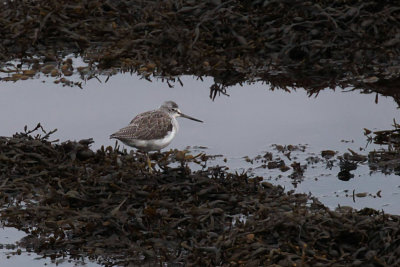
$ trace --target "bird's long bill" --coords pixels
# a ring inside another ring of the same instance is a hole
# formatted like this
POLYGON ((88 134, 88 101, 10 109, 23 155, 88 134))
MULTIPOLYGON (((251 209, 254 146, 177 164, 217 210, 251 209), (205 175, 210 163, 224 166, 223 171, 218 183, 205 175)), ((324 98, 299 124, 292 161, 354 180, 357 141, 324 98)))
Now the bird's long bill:
POLYGON ((199 122, 203 122, 202 123, 204 122, 200 120, 184 114, 183 113, 179 113, 181 117, 182 117, 192 120, 199 122))

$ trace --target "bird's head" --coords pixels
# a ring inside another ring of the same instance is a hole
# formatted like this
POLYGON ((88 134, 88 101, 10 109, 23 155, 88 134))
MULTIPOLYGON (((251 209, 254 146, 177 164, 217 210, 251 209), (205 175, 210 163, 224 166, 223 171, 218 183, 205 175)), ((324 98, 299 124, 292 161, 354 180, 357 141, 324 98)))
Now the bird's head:
POLYGON ((202 121, 187 115, 183 114, 180 110, 178 106, 175 102, 171 101, 166 101, 160 106, 160 110, 162 110, 166 112, 168 112, 168 114, 175 118, 177 117, 181 117, 196 121, 200 122, 204 122, 202 121))

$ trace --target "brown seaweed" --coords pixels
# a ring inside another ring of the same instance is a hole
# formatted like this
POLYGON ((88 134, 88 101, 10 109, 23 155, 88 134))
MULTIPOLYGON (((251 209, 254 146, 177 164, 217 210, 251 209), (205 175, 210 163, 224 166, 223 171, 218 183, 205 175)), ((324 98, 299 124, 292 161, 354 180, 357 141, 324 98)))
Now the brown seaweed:
POLYGON ((271 84, 273 88, 303 87, 312 95, 317 95, 321 89, 349 86, 392 96, 400 103, 394 84, 398 84, 399 75, 400 11, 398 6, 388 1, 282 1, 240 1, 236 0, 222 1, 153 1, 98 0, 78 1, 29 1, 16 0, 1 2, 0 17, 0 72, 4 72, 3 81, 18 81, 46 75, 54 77, 55 82, 68 86, 83 86, 72 74, 76 73, 83 79, 91 79, 101 75, 111 76, 119 72, 137 73, 147 79, 156 76, 165 78, 168 83, 179 80, 179 75, 212 76, 215 82, 209 93, 212 98, 219 94, 226 94, 226 86, 261 80, 271 84), (82 57, 86 65, 72 68, 65 57, 71 54, 82 57))
MULTIPOLYGON (((343 207, 333 212, 310 196, 285 192, 282 187, 272 185, 259 177, 249 177, 245 174, 230 173, 223 167, 203 167, 196 171, 189 170, 188 163, 201 164, 209 159, 205 154, 192 155, 176 150, 152 154, 152 160, 161 167, 151 173, 147 170, 145 157, 139 153, 129 153, 110 147, 102 148, 97 151, 90 150, 91 140, 58 142, 50 140, 51 132, 39 134, 26 130, 11 137, 0 137, 0 177, 1 223, 25 231, 28 235, 18 243, 22 248, 53 258, 68 256, 72 258, 88 257, 106 265, 126 265, 162 264, 186 266, 255 266, 276 264, 283 266, 347 266, 352 265, 395 266, 399 264, 400 228, 400 217, 369 209, 358 211, 343 207)), ((282 146, 283 151, 289 148, 282 146)))

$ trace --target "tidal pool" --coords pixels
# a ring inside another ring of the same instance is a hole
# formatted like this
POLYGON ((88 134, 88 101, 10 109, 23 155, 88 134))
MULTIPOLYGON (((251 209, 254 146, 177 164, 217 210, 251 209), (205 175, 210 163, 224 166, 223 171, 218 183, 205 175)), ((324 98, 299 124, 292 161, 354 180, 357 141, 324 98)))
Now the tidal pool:
MULTIPOLYGON (((288 172, 259 168, 259 164, 246 161, 245 156, 250 158, 270 152, 279 155, 273 148, 272 144, 289 145, 305 145, 305 151, 295 151, 287 165, 294 161, 304 164, 309 156, 319 155, 322 150, 330 149, 342 154, 349 148, 363 154, 379 146, 367 144, 363 128, 374 130, 390 129, 393 119, 400 121, 396 103, 391 98, 379 97, 379 103, 375 104, 375 94, 361 94, 357 91, 327 90, 321 91, 317 97, 308 97, 303 89, 294 90, 290 93, 280 90, 271 91, 268 85, 260 83, 232 87, 228 89, 229 96, 219 96, 213 102, 209 97, 209 88, 213 82, 211 77, 201 81, 191 77, 182 77, 183 87, 176 83, 174 88, 169 88, 168 84, 156 79, 152 82, 133 76, 119 74, 113 77, 105 84, 93 79, 85 83, 84 89, 63 87, 48 81, 31 80, 14 83, 2 83, 0 91, 0 135, 9 136, 27 126, 33 129, 39 121, 46 130, 59 129, 50 139, 73 140, 94 138, 93 149, 115 144, 115 140, 110 140, 109 135, 127 124, 138 113, 156 108, 164 101, 171 100, 177 102, 183 112, 206 122, 202 124, 180 118, 180 131, 168 148, 184 149, 188 147, 210 154, 224 155, 211 163, 227 166, 233 171, 246 171, 263 177, 270 182, 284 186, 288 190, 293 189, 297 192, 311 193, 332 209, 340 205, 346 205, 358 208, 369 207, 395 214, 400 214, 399 198, 400 194, 400 178, 393 174, 385 175, 380 172, 371 172, 366 164, 361 164, 354 172, 354 178, 347 181, 338 180, 339 167, 335 165, 328 169, 322 161, 308 166, 304 173, 304 180, 294 186, 288 172), (353 192, 368 194, 364 197, 353 198, 353 192), (207 147, 199 149, 195 147, 207 147)), ((1 230, 9 236, 20 236, 9 230, 1 230)), ((82 264, 78 262, 64 262, 63 266, 70 264, 82 264)))
POLYGON ((375 104, 375 94, 360 94, 356 92, 346 92, 327 90, 320 92, 318 97, 307 97, 305 91, 299 89, 290 93, 280 90, 270 91, 268 85, 259 83, 228 88, 229 97, 221 96, 212 101, 208 98, 211 78, 202 82, 191 77, 183 77, 183 88, 177 83, 174 88, 169 88, 167 84, 156 80, 152 82, 132 76, 119 74, 113 77, 106 83, 100 83, 96 80, 89 80, 83 89, 64 87, 49 82, 43 83, 37 80, 22 81, 18 83, 2 83, 0 103, 0 134, 8 136, 23 129, 25 124, 31 129, 39 122, 48 130, 57 128, 58 132, 53 136, 62 140, 94 137, 96 149, 102 145, 113 145, 114 141, 109 139, 109 134, 126 125, 137 113, 156 108, 165 100, 173 100, 179 104, 182 111, 205 120, 204 125, 189 120, 179 119, 181 131, 169 147, 182 149, 188 146, 200 145, 208 147, 210 152, 221 154, 231 157, 240 157, 251 154, 256 154, 268 148, 270 144, 307 144, 316 151, 325 149, 344 150, 348 148, 366 147, 366 140, 363 134, 363 128, 376 129, 385 129, 390 128, 394 118, 399 118, 395 103, 391 98, 379 97, 379 104, 375 104), (351 145, 341 140, 354 141, 351 145))

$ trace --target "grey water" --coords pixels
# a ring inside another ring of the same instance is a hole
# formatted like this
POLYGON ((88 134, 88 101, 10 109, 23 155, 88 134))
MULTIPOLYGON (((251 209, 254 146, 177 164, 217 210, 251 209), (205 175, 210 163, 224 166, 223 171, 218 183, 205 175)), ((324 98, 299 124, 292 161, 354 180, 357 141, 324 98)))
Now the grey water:
MULTIPOLYGON (((208 147, 203 151, 209 154, 220 154, 227 158, 227 163, 217 159, 213 164, 227 165, 232 171, 239 170, 262 176, 269 181, 300 193, 310 193, 332 209, 341 204, 358 208, 369 207, 395 214, 400 214, 400 178, 393 174, 387 175, 377 172, 371 174, 367 165, 361 166, 355 171, 355 177, 348 182, 337 179, 338 167, 327 169, 321 164, 307 169, 304 174, 304 181, 294 186, 286 174, 279 171, 260 168, 244 160, 244 156, 254 157, 267 151, 272 151, 271 144, 292 145, 302 144, 307 146, 306 152, 295 152, 299 162, 304 162, 307 156, 320 154, 322 150, 330 149, 344 153, 349 148, 358 152, 362 149, 370 150, 378 147, 370 145, 366 148, 366 139, 363 133, 363 128, 374 130, 390 129, 393 119, 400 121, 396 103, 391 98, 379 97, 379 103, 375 105, 375 95, 329 90, 322 90, 317 97, 308 97, 304 90, 299 89, 290 93, 280 90, 271 91, 268 85, 260 83, 229 87, 228 92, 229 96, 219 96, 213 102, 209 97, 209 88, 213 82, 210 77, 201 81, 189 76, 181 77, 183 87, 176 83, 173 89, 160 80, 155 79, 151 82, 134 76, 120 74, 110 78, 107 83, 93 79, 84 84, 83 89, 66 87, 54 84, 50 81, 30 80, 13 83, 0 83, 0 135, 9 136, 23 129, 26 124, 30 130, 40 122, 46 130, 59 129, 50 139, 73 140, 92 138, 96 142, 92 145, 94 149, 109 145, 114 146, 116 140, 110 140, 108 135, 127 125, 137 113, 157 108, 163 101, 172 100, 179 104, 181 111, 205 122, 200 123, 180 118, 180 131, 167 149, 172 148, 184 149, 188 147, 208 147), (366 192, 371 194, 363 198, 352 199, 351 195, 353 190, 357 193, 366 192), (375 195, 381 189, 380 198, 375 195)), ((63 263, 63 266, 76 265, 76 263, 63 263)), ((9 235, 8 230, 0 230, 1 233, 9 235)))
POLYGON ((48 130, 57 128, 58 132, 53 136, 62 140, 94 137, 96 149, 102 145, 113 145, 114 141, 109 139, 109 135, 127 124, 137 113, 157 108, 164 100, 173 100, 179 104, 182 111, 205 121, 204 125, 180 118, 181 131, 169 147, 180 148, 196 145, 207 146, 212 152, 226 155, 230 157, 239 157, 260 152, 271 144, 308 144, 317 150, 329 149, 344 150, 349 146, 340 140, 354 140, 353 147, 365 146, 365 139, 363 135, 363 128, 376 129, 390 128, 394 118, 398 118, 399 114, 393 99, 381 97, 378 104, 374 103, 375 95, 360 94, 356 92, 341 93, 330 90, 321 91, 317 98, 307 96, 304 90, 288 93, 281 90, 269 91, 268 85, 258 83, 251 85, 229 87, 229 96, 219 96, 214 102, 209 99, 209 88, 212 83, 212 79, 207 79, 202 82, 191 77, 183 77, 183 88, 178 84, 173 88, 168 88, 167 84, 160 81, 151 82, 132 76, 117 75, 104 84, 94 80, 88 81, 83 89, 62 87, 49 82, 43 83, 38 80, 23 81, 16 83, 2 83, 0 89, 0 135, 9 136, 18 131, 22 131, 25 124, 31 129, 39 122, 48 130))

